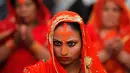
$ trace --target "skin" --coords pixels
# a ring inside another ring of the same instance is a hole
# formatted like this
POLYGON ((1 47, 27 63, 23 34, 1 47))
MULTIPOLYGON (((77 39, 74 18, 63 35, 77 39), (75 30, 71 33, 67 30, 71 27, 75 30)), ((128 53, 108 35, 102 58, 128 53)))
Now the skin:
POLYGON ((16 8, 15 8, 17 16, 21 19, 22 19, 21 22, 23 22, 25 25, 25 23, 29 25, 30 23, 33 24, 34 19, 35 21, 37 10, 37 8, 35 4, 32 0, 23 0, 22 4, 19 0, 16 2, 16 8))
POLYGON ((81 66, 80 61, 80 57, 79 59, 81 52, 81 38, 79 32, 73 29, 72 29, 70 25, 62 24, 64 25, 60 26, 55 30, 53 42, 54 48, 54 52, 57 59, 61 65, 65 68, 68 73, 76 73, 77 70, 79 70, 80 64, 81 66), (67 56, 67 59, 62 59, 65 58, 66 58, 67 56), (66 34, 66 38, 65 36, 66 34))
POLYGON ((118 26, 119 22, 118 21, 120 20, 121 10, 120 8, 117 4, 112 1, 107 1, 104 6, 102 13, 102 19, 103 27, 106 28, 116 28, 118 26))

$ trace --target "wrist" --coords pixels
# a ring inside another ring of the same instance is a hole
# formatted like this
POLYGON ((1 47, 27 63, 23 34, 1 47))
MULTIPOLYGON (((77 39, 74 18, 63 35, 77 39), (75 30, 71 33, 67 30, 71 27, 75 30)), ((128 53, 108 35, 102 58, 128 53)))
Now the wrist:
POLYGON ((99 56, 102 63, 104 63, 108 61, 111 57, 111 56, 107 51, 103 50, 102 49, 99 53, 99 56))
POLYGON ((117 59, 118 61, 125 65, 128 63, 129 59, 129 54, 127 52, 123 51, 122 51, 118 54, 117 59))
POLYGON ((22 41, 25 43, 26 47, 30 49, 30 48, 34 43, 35 41, 33 39, 27 38, 26 39, 22 41))
POLYGON ((30 47, 29 47, 32 52, 39 52, 40 44, 35 41, 33 41, 30 47))

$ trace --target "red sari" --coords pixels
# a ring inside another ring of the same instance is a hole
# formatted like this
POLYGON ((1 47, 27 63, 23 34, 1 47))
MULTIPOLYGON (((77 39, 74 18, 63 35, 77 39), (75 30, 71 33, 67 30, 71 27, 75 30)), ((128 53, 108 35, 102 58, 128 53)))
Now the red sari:
MULTIPOLYGON (((127 8, 126 7, 124 3, 124 0, 112 0, 115 2, 122 8, 121 19, 119 26, 119 33, 116 29, 116 31, 108 31, 105 37, 103 38, 101 38, 99 34, 101 29, 102 23, 101 19, 101 15, 103 7, 105 0, 98 0, 96 4, 92 13, 92 15, 89 21, 89 24, 92 24, 87 26, 89 31, 89 28, 90 30, 92 26, 94 30, 95 28, 95 33, 97 37, 95 37, 99 39, 97 40, 92 41, 94 42, 96 47, 98 48, 96 48, 99 52, 102 48, 103 50, 103 42, 112 38, 118 35, 120 35, 121 41, 122 41, 124 45, 123 46, 123 50, 124 50, 129 53, 130 53, 130 25, 129 21, 130 21, 127 8)), ((124 66, 114 59, 110 59, 109 61, 104 64, 104 66, 105 70, 109 73, 126 73, 126 68, 125 70, 124 66)), ((91 34, 91 31, 90 32, 91 34)))
POLYGON ((46 60, 42 60, 40 61, 36 64, 35 65, 26 67, 26 70, 25 68, 24 73, 68 73, 65 70, 59 63, 56 59, 54 54, 53 47, 53 36, 55 27, 61 22, 77 22, 80 26, 82 33, 81 31, 82 35, 82 39, 84 39, 82 44, 83 44, 82 52, 81 55, 82 65, 82 69, 80 69, 84 72, 82 73, 106 73, 104 69, 102 67, 94 49, 93 45, 91 43, 88 33, 87 33, 85 28, 86 28, 81 17, 77 14, 73 12, 69 11, 64 11, 60 12, 54 16, 50 22, 50 27, 48 37, 48 44, 49 44, 48 46, 50 51, 51 57, 51 59, 46 62, 44 61, 46 60))
MULTIPOLYGON (((24 46, 25 45, 20 44, 22 45, 20 46, 15 49, 17 51, 15 51, 11 54, 7 60, 7 61, 4 67, 0 72, 1 73, 22 73, 25 66, 31 65, 36 63, 37 61, 37 59, 28 51, 27 50, 24 46)), ((34 28, 32 31, 32 35, 35 41, 36 41, 42 45, 42 44, 46 44, 44 43, 48 40, 46 40, 46 36, 48 31, 48 26, 47 24, 50 18, 50 14, 48 10, 42 3, 40 0, 38 0, 39 8, 39 10, 37 14, 38 25, 35 27, 34 28)), ((0 33, 1 33, 10 29, 13 29, 15 33, 16 22, 14 8, 11 6, 10 1, 11 0, 7 0, 8 5, 8 9, 9 13, 7 18, 3 21, 0 22, 0 33)), ((12 34, 8 36, 9 37, 4 39, 12 38, 10 37, 14 34, 12 34)))

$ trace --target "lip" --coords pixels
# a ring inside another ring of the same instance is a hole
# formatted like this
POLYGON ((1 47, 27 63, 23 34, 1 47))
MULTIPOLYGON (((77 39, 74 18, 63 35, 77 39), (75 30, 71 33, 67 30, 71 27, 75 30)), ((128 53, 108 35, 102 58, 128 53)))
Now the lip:
POLYGON ((67 61, 71 59, 70 57, 59 57, 58 59, 63 61, 67 61))

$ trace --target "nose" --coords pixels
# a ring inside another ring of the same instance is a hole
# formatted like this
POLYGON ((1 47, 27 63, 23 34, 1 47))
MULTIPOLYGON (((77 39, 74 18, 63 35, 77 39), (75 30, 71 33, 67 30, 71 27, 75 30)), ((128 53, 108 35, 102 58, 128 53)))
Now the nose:
POLYGON ((61 51, 61 55, 64 56, 68 55, 69 52, 67 47, 64 43, 61 51))

